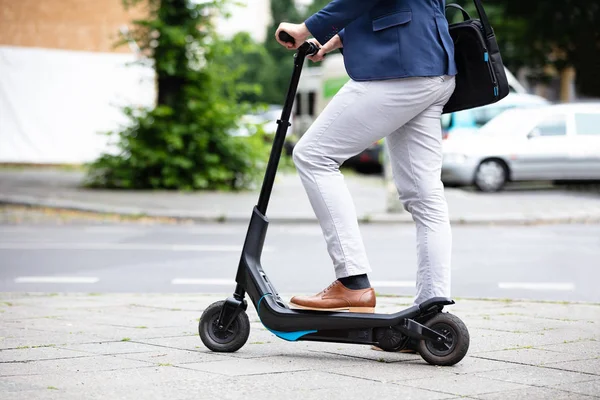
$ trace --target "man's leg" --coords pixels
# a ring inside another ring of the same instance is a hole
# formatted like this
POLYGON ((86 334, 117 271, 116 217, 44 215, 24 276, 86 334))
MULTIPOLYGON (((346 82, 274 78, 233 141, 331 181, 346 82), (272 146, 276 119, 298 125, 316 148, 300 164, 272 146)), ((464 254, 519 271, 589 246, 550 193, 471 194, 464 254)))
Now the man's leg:
POLYGON ((388 137, 388 142, 394 178, 400 197, 407 211, 411 213, 417 229, 417 256, 418 260, 416 305, 434 297, 450 297, 451 281, 451 257, 452 237, 443 184, 441 180, 442 154, 442 137, 440 117, 443 108, 456 86, 453 78, 445 77, 445 81, 439 81, 440 99, 388 137))
POLYGON ((386 136, 417 116, 439 98, 438 84, 428 78, 410 78, 388 81, 358 82, 351 81, 344 86, 301 139, 294 149, 294 160, 312 206, 322 228, 329 254, 333 262, 337 279, 364 274, 371 271, 360 232, 354 205, 339 168, 344 161, 360 152, 376 141, 386 136))

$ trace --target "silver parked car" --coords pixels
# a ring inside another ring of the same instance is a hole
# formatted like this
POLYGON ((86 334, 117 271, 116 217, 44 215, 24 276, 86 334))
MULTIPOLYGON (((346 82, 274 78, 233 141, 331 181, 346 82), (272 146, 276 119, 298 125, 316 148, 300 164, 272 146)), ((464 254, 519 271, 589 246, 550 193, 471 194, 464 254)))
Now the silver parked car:
POLYGON ((480 191, 493 192, 501 190, 507 181, 533 181, 537 180, 568 181, 600 180, 600 103, 572 103, 523 109, 518 108, 505 111, 487 123, 474 134, 451 136, 444 142, 444 156, 442 172, 442 180, 447 185, 457 186, 474 184, 480 191))

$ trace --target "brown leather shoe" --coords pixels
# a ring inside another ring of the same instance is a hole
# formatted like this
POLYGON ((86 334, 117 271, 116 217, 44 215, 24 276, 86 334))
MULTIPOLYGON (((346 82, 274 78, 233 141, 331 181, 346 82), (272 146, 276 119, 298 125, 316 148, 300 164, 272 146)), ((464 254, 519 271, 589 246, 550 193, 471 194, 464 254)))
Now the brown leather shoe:
POLYGON ((290 300, 290 305, 295 308, 322 311, 347 311, 361 313, 373 313, 376 305, 376 296, 373 288, 355 290, 346 288, 342 283, 337 280, 315 296, 295 296, 290 300))

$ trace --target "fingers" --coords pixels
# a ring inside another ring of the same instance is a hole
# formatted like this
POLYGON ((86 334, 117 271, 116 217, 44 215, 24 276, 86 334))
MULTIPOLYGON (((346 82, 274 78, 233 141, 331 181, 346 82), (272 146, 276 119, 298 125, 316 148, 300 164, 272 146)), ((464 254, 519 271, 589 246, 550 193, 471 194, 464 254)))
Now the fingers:
POLYGON ((290 50, 297 49, 302 43, 302 41, 298 40, 298 35, 296 31, 297 26, 295 24, 285 23, 281 23, 275 33, 275 38, 278 43, 290 50), (282 31, 287 33, 295 39, 295 42, 293 43, 282 41, 279 36, 282 31))
POLYGON ((294 49, 296 45, 288 42, 285 42, 280 39, 279 35, 281 31, 288 32, 285 30, 285 26, 282 22, 282 24, 280 24, 275 34, 275 38, 278 43, 284 47, 288 49, 294 49))
POLYGON ((307 58, 314 62, 318 62, 323 61, 327 53, 321 48, 317 54, 313 55, 307 58))

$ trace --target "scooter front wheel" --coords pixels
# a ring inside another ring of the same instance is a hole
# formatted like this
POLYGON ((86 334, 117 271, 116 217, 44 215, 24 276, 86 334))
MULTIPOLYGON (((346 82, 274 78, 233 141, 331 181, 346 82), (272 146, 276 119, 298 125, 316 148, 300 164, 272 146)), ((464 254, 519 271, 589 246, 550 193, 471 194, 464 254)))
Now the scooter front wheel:
POLYGON ((217 352, 234 352, 240 349, 246 342, 249 336, 250 330, 250 323, 247 314, 243 311, 241 311, 227 329, 219 329, 218 324, 218 320, 225 301, 220 301, 212 304, 204 311, 200 319, 199 326, 199 336, 206 347, 211 350, 217 352))
POLYGON ((443 343, 438 343, 428 340, 420 340, 418 347, 418 351, 423 359, 430 364, 440 366, 451 366, 461 361, 467 353, 470 341, 470 336, 466 326, 458 317, 448 313, 439 313, 425 323, 427 327, 446 336, 449 342, 443 343))

